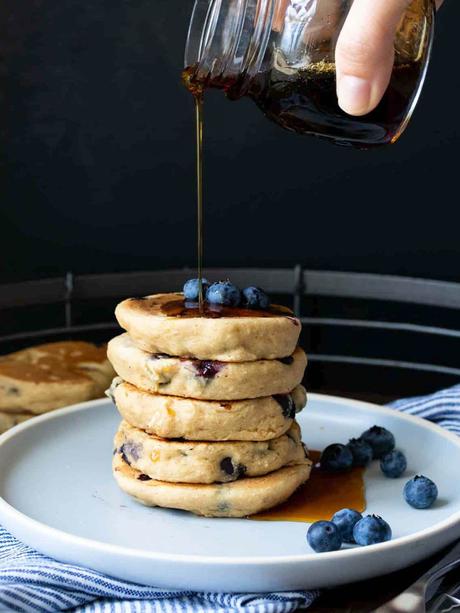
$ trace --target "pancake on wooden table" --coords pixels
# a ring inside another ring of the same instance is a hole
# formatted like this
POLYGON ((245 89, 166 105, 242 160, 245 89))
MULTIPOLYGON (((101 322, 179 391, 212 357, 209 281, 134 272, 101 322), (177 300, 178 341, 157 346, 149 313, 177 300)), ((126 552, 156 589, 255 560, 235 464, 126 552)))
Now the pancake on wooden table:
POLYGON ((106 346, 98 347, 94 344, 82 341, 62 341, 33 347, 0 357, 0 413, 19 414, 23 413, 40 414, 57 408, 103 396, 105 389, 110 385, 114 372, 106 355, 106 346))

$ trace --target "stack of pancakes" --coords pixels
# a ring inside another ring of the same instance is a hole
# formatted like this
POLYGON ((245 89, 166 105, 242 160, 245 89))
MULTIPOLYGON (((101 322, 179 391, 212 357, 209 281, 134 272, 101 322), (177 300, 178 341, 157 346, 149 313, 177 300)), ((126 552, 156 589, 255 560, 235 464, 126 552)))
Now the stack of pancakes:
POLYGON ((115 478, 122 489, 146 505, 184 509, 200 515, 219 517, 240 517, 256 513, 283 502, 309 477, 311 466, 295 416, 306 404, 306 390, 300 385, 306 365, 306 354, 297 346, 301 325, 289 310, 279 307, 261 312, 208 306, 204 312, 185 306, 182 294, 160 294, 139 299, 128 299, 117 305, 116 316, 121 326, 128 332, 111 340, 108 346, 108 357, 119 377, 114 380, 111 392, 123 420, 116 435, 113 468, 115 478))
POLYGON ((106 346, 98 347, 94 344, 82 341, 62 341, 35 346, 0 357, 0 433, 15 425, 32 417, 64 406, 101 397, 115 374, 107 359, 106 346))

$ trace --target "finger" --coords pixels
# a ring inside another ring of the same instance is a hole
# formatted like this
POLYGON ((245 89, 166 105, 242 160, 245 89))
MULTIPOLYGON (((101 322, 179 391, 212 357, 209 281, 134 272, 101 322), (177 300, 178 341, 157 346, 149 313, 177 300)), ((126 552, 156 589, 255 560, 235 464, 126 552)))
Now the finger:
POLYGON ((436 7, 438 10, 441 6, 443 4, 444 0, 436 0, 436 7))
POLYGON ((339 37, 336 48, 337 94, 340 108, 352 115, 363 115, 374 109, 381 99, 389 83, 394 61, 394 41, 397 27, 408 5, 411 0, 354 0, 339 37))

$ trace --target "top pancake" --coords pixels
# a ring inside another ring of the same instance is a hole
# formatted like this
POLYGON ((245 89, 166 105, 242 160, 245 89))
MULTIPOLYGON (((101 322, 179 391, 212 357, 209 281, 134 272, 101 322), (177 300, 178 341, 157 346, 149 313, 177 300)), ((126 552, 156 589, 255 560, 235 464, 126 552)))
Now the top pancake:
POLYGON ((145 351, 183 357, 233 362, 283 358, 292 354, 297 344, 301 329, 300 322, 289 309, 275 305, 264 311, 210 305, 206 304, 203 313, 197 308, 186 308, 183 295, 178 293, 155 295, 124 300, 117 306, 115 314, 119 323, 129 334, 135 344, 145 351))

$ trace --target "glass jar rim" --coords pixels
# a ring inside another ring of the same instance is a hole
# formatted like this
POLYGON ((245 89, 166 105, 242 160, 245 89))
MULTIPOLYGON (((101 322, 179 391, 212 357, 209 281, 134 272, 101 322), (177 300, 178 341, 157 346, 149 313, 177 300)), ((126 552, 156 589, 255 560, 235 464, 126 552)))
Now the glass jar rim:
POLYGON ((186 43, 184 62, 185 68, 193 67, 199 80, 242 78, 248 82, 257 74, 263 61, 269 40, 275 13, 276 0, 195 0, 186 43))

